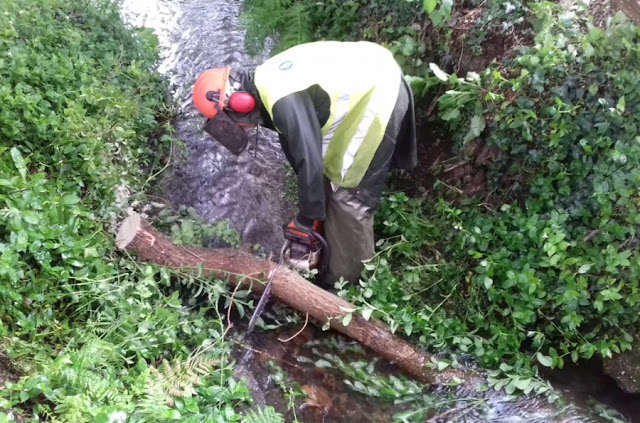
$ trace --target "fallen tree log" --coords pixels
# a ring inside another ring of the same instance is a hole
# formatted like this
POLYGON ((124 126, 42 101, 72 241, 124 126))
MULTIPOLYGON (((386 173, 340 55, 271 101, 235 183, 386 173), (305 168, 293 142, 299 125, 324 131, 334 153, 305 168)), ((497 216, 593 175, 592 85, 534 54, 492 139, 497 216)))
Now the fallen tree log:
POLYGON ((228 278, 233 287, 240 283, 242 289, 250 289, 257 294, 261 293, 269 272, 273 271, 272 298, 310 316, 321 323, 329 322, 331 328, 359 342, 398 367, 408 375, 428 384, 447 384, 458 379, 470 384, 478 380, 471 370, 460 370, 448 369, 441 372, 426 366, 431 360, 431 355, 417 349, 405 340, 391 332, 388 326, 379 320, 372 318, 368 320, 354 313, 350 323, 345 326, 341 323, 346 310, 355 309, 354 305, 316 286, 285 266, 274 270, 274 266, 270 261, 258 258, 242 251, 230 249, 202 249, 176 245, 145 221, 137 214, 133 214, 124 220, 116 238, 117 248, 135 252, 140 260, 171 268, 200 268, 207 274, 213 274, 222 279, 228 278))

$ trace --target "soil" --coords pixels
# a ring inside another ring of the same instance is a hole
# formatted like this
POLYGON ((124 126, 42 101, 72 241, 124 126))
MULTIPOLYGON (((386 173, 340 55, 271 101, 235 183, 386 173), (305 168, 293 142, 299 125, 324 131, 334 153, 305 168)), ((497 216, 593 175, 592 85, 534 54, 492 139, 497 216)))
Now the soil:
MULTIPOLYGON (((492 158, 497 156, 498 152, 490 148, 480 139, 472 141, 464 151, 454 152, 452 142, 445 126, 435 120, 438 111, 437 102, 434 100, 423 109, 416 112, 418 145, 418 166, 411 173, 395 175, 392 181, 392 188, 404 191, 411 196, 421 195, 431 190, 437 181, 449 186, 451 195, 479 196, 486 193, 486 167, 490 166, 492 158)), ((517 47, 532 43, 529 23, 524 23, 506 33, 496 30, 489 32, 481 45, 482 54, 476 56, 468 46, 476 22, 482 15, 486 2, 474 6, 468 2, 462 2, 459 7, 454 8, 449 26, 452 32, 449 54, 441 60, 441 66, 448 72, 463 76, 470 72, 480 72, 493 62, 502 63, 514 55, 517 47)), ((433 98, 437 99, 441 93, 434 93, 433 98)))
POLYGON ((426 118, 422 119, 418 118, 417 136, 418 138, 418 164, 416 168, 409 173, 403 172, 398 174, 394 174, 391 184, 393 190, 403 191, 408 195, 413 197, 422 195, 430 190, 438 179, 438 175, 437 168, 444 162, 455 156, 452 151, 452 144, 446 135, 446 130, 438 125, 434 125, 428 122, 426 118))
POLYGON ((486 2, 474 5, 463 2, 461 7, 455 8, 449 25, 452 30, 452 44, 450 44, 452 60, 447 70, 463 77, 469 72, 478 72, 484 69, 495 60, 498 64, 502 63, 516 52, 517 47, 531 44, 532 40, 530 23, 526 22, 515 26, 511 30, 506 32, 496 29, 489 30, 481 44, 481 54, 474 54, 468 46, 473 37, 474 27, 483 14, 486 2))
MULTIPOLYGON (((607 12, 612 11, 622 10, 628 17, 636 23, 640 25, 640 3, 636 0, 613 0, 610 2, 603 2, 602 9, 607 12), (608 5, 609 10, 606 9, 608 5)), ((607 21, 604 18, 603 21, 607 21)), ((599 2, 593 2, 596 3, 601 3, 599 2)), ((598 11, 600 9, 595 9, 598 11)))
POLYGON ((408 195, 413 197, 423 195, 433 189, 436 183, 446 186, 448 190, 440 195, 448 195, 451 199, 474 196, 485 196, 487 192, 487 180, 486 175, 494 159, 500 154, 499 149, 489 146, 480 138, 471 141, 460 151, 454 151, 452 142, 449 138, 445 128, 439 124, 434 124, 426 120, 418 121, 418 167, 407 174, 396 175, 392 184, 393 188, 403 191, 408 195))

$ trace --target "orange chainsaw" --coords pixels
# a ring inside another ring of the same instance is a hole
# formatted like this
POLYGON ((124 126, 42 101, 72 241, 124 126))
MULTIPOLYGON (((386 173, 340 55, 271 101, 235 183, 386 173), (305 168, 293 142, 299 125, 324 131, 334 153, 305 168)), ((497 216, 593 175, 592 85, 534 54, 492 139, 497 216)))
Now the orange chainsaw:
POLYGON ((285 242, 281 250, 278 264, 274 270, 270 273, 266 286, 250 320, 247 333, 252 331, 258 319, 262 313, 270 297, 272 287, 273 277, 278 269, 284 264, 297 271, 308 272, 313 269, 317 269, 321 272, 325 271, 328 265, 329 249, 324 237, 315 230, 320 230, 320 225, 315 224, 311 230, 305 231, 292 227, 293 222, 285 228, 285 242))

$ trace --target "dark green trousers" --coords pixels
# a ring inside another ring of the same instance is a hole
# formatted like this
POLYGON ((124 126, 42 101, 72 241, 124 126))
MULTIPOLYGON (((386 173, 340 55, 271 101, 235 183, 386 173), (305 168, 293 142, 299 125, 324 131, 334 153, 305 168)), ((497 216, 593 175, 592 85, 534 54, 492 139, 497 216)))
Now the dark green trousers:
MULTIPOLYGON (((325 283, 332 285, 341 277, 352 283, 357 283, 362 269, 362 261, 373 257, 375 243, 373 230, 374 216, 374 204, 377 205, 379 198, 367 198, 358 188, 352 189, 339 188, 334 191, 329 183, 325 183, 325 187, 327 214, 324 225, 325 237, 330 249, 329 268, 324 280, 325 283)), ((383 169, 370 169, 365 177, 372 176, 366 183, 370 185, 373 178, 381 178, 379 184, 383 185, 384 179, 389 172, 390 160, 392 155, 406 115, 410 112, 411 94, 410 89, 402 82, 397 101, 387 126, 381 148, 386 151, 377 151, 376 155, 385 155, 389 160, 372 162, 384 162, 383 169)), ((378 197, 381 193, 375 192, 378 197)))

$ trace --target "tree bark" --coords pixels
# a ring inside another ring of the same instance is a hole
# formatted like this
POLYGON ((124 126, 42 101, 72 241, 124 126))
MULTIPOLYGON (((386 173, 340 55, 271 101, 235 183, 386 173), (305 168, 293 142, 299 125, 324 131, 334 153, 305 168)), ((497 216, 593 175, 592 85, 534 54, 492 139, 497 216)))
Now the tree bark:
POLYGON ((228 278, 233 287, 240 283, 242 289, 250 288, 252 292, 260 294, 270 271, 274 271, 271 296, 276 300, 312 317, 322 323, 329 321, 331 328, 359 342, 398 367, 408 375, 429 384, 447 384, 458 378, 466 383, 474 383, 475 376, 471 370, 457 370, 449 369, 441 372, 425 367, 431 360, 431 354, 420 351, 403 339, 391 332, 388 326, 379 320, 372 318, 368 320, 354 313, 351 322, 345 326, 341 323, 346 310, 355 309, 354 305, 320 288, 304 279, 295 272, 285 267, 276 268, 270 261, 258 258, 242 251, 230 249, 200 249, 176 245, 136 214, 125 219, 115 240, 118 248, 136 252, 140 260, 171 268, 201 268, 207 274, 213 274, 223 279, 228 278))

